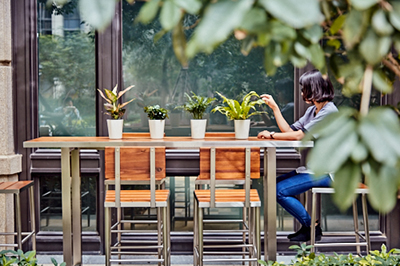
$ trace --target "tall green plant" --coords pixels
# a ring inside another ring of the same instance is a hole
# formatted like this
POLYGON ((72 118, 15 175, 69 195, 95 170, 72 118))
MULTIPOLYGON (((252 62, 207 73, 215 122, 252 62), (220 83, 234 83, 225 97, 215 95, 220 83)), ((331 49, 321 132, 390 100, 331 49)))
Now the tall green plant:
POLYGON ((192 96, 191 96, 186 93, 185 92, 185 96, 187 99, 187 103, 181 106, 177 106, 176 108, 178 109, 182 109, 189 113, 191 113, 193 117, 193 119, 202 119, 205 112, 207 108, 216 98, 211 98, 207 97, 199 96, 192 92, 192 96))
POLYGON ((132 88, 134 87, 134 85, 130 86, 124 90, 119 92, 117 95, 117 93, 118 83, 111 92, 111 90, 104 89, 105 93, 105 96, 102 91, 98 89, 99 92, 101 97, 107 101, 108 102, 103 105, 108 113, 111 117, 113 119, 121 119, 126 111, 126 110, 122 108, 124 107, 128 104, 134 100, 135 99, 131 99, 130 101, 123 103, 118 103, 119 98, 132 88))
POLYGON ((228 120, 245 120, 252 116, 261 114, 267 112, 263 111, 259 111, 254 107, 257 105, 261 106, 264 102, 259 96, 256 92, 252 91, 243 97, 241 104, 237 100, 229 99, 224 96, 218 92, 215 92, 223 99, 223 103, 227 103, 227 106, 219 106, 215 107, 212 111, 214 113, 218 111, 219 112, 227 116, 228 120), (252 97, 257 97, 257 100, 251 100, 252 97))

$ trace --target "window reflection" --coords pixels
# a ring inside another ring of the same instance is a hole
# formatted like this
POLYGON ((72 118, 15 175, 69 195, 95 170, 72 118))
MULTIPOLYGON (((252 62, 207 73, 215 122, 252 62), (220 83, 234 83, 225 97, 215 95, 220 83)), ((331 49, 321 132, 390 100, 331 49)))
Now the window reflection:
MULTIPOLYGON (((142 107, 149 105, 158 104, 170 110, 170 119, 166 119, 166 136, 190 136, 190 115, 179 110, 174 110, 175 106, 183 104, 185 100, 184 93, 194 92, 198 95, 210 97, 215 97, 217 91, 230 98, 239 99, 252 90, 260 94, 265 93, 272 94, 285 110, 285 116, 289 121, 293 121, 293 98, 294 92, 293 79, 294 71, 293 66, 289 64, 281 67, 273 77, 267 76, 263 66, 264 50, 255 48, 247 57, 240 53, 241 43, 234 38, 230 39, 210 55, 200 54, 190 61, 187 69, 181 67, 173 52, 170 34, 160 35, 161 26, 157 20, 145 25, 138 23, 134 23, 140 9, 144 3, 138 1, 132 5, 123 1, 123 70, 124 86, 135 85, 126 98, 136 98, 135 102, 128 108, 125 118, 124 131, 148 131, 148 121, 142 107), (154 37, 159 38, 155 43, 154 37)), ((233 131, 233 123, 220 113, 210 113, 212 106, 205 112, 208 120, 207 131, 233 131)), ((251 135, 254 136, 266 127, 277 128, 271 110, 267 110, 268 114, 264 116, 252 116, 251 135)), ((193 31, 193 26, 198 18, 194 16, 187 16, 184 21, 188 37, 193 31)), ((220 104, 223 100, 213 103, 220 104)))
POLYGON ((95 54, 94 33, 80 20, 78 10, 74 7, 67 5, 59 10, 52 7, 47 7, 43 1, 39 1, 38 10, 39 84, 38 96, 39 100, 39 136, 95 136, 95 54))

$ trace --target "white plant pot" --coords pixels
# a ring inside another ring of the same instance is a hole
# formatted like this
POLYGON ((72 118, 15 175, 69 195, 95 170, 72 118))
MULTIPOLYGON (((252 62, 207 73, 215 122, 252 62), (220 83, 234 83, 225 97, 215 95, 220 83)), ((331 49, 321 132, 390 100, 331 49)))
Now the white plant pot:
POLYGON ((208 119, 192 119, 190 120, 191 126, 191 137, 194 139, 204 139, 206 130, 207 120, 208 119))
POLYGON ((236 139, 248 139, 249 135, 250 125, 250 119, 246 119, 248 120, 234 120, 235 136, 236 139))
POLYGON ((123 119, 117 119, 119 120, 111 119, 107 119, 108 134, 110 139, 120 139, 122 138, 123 126, 123 119))
POLYGON ((153 139, 163 139, 164 136, 165 120, 148 120, 149 122, 150 137, 153 139))

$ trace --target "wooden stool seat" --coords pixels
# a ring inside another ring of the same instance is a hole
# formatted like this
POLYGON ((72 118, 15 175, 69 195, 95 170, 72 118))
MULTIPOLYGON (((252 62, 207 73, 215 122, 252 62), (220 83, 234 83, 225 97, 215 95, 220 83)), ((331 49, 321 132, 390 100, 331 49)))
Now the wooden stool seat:
POLYGON ((0 193, 19 193, 24 190, 28 188, 34 184, 34 182, 32 181, 8 181, 6 182, 0 182, 0 193))
MULTIPOLYGON (((223 205, 229 205, 230 203, 236 207, 240 207, 237 205, 240 204, 244 207, 245 201, 245 189, 219 189, 215 191, 215 202, 217 207, 223 203, 223 205)), ((211 190, 195 190, 194 192, 197 199, 199 203, 199 207, 205 208, 209 208, 210 206, 211 194, 211 190)), ((251 207, 261 207, 261 202, 258 193, 256 189, 250 189, 250 201, 251 207)))
POLYGON ((34 191, 34 181, 8 181, 6 182, 0 182, 0 194, 14 194, 15 216, 15 227, 16 227, 14 232, 1 232, 0 236, 16 236, 16 243, 0 243, 0 247, 13 247, 22 250, 22 245, 30 238, 32 242, 32 250, 36 250, 36 242, 35 219, 34 191), (27 188, 29 193, 29 198, 30 225, 31 231, 27 232, 22 232, 21 217, 21 204, 20 195, 22 191, 26 190, 27 188))
MULTIPOLYGON (((121 190, 120 198, 121 202, 121 207, 128 207, 130 206, 135 207, 139 203, 144 203, 142 204, 148 203, 148 207, 150 207, 151 195, 151 190, 121 190)), ((156 202, 156 207, 167 207, 167 202, 169 195, 170 190, 155 190, 156 202)), ((115 190, 110 190, 106 192, 105 202, 105 206, 110 207, 115 206, 115 190)))

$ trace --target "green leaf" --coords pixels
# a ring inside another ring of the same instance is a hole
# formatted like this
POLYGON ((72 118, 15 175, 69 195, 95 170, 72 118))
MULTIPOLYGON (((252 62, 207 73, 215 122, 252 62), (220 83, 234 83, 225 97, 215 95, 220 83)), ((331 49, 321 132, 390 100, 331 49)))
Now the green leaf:
POLYGON ((336 172, 343 163, 347 161, 354 147, 357 145, 358 139, 357 135, 355 131, 356 127, 356 123, 353 119, 349 119, 341 128, 336 129, 331 135, 323 138, 319 138, 315 143, 315 145, 308 156, 308 165, 313 172, 314 172, 316 176, 321 176, 326 173, 336 172))
POLYGON ((290 56, 290 60, 294 66, 299 67, 297 68, 302 68, 306 66, 307 64, 307 59, 300 57, 294 54, 290 56))
POLYGON ((111 22, 114 16, 115 9, 116 3, 115 1, 105 0, 79 0, 79 8, 80 14, 83 20, 89 24, 97 30, 101 31, 105 29, 111 22))
POLYGON ((327 45, 334 47, 335 47, 336 51, 337 50, 341 47, 341 42, 337 39, 330 39, 327 41, 327 45))
POLYGON ((240 25, 244 17, 253 5, 254 0, 244 0, 238 1, 222 0, 215 3, 209 5, 209 6, 205 12, 204 16, 196 29, 194 35, 188 43, 187 52, 188 57, 191 58, 200 51, 208 53, 211 53, 216 46, 228 38, 232 31, 240 25))
POLYGON ((272 40, 279 42, 281 42, 287 40, 292 40, 296 39, 297 35, 296 31, 292 28, 276 20, 272 20, 269 24, 269 28, 271 32, 271 36, 272 40))
POLYGON ((325 57, 324 52, 322 48, 319 44, 314 44, 309 47, 309 50, 311 54, 311 61, 316 68, 319 69, 323 68, 325 64, 325 57))
POLYGON ((397 2, 393 2, 391 3, 393 8, 390 12, 389 15, 389 19, 392 25, 398 30, 400 30, 400 3, 397 2))
POLYGON ((382 93, 386 94, 391 92, 392 90, 392 83, 388 78, 382 71, 378 70, 374 70, 373 75, 373 79, 372 81, 375 88, 381 91, 381 93, 382 93))
POLYGON ((398 178, 399 180, 398 173, 399 169, 387 165, 383 165, 380 169, 373 170, 367 175, 366 175, 370 192, 368 195, 369 201, 373 207, 383 213, 386 213, 392 210, 396 204, 397 200, 398 178))
POLYGON ((374 108, 360 121, 360 125, 358 129, 363 141, 369 149, 375 160, 381 163, 393 166, 397 164, 400 156, 400 142, 398 141, 400 137, 400 127, 398 118, 394 112, 388 107, 382 107, 380 108, 374 108))
POLYGON ((308 59, 309 61, 311 58, 311 54, 310 50, 306 46, 299 42, 296 42, 294 46, 295 50, 297 53, 298 54, 304 58, 308 59))
POLYGON ((267 73, 267 74, 271 76, 275 74, 277 70, 277 68, 274 63, 274 56, 273 56, 275 53, 275 43, 270 43, 269 45, 265 47, 264 58, 264 67, 267 73))
POLYGON ((330 28, 330 33, 333 35, 337 33, 342 27, 346 19, 346 15, 344 14, 337 17, 332 24, 332 26, 330 28))
POLYGON ((303 33, 303 36, 312 43, 314 44, 318 44, 320 40, 323 36, 323 31, 321 26, 316 24, 311 27, 305 29, 303 33))
POLYGON ((372 17, 372 26, 376 33, 382 35, 389 35, 393 33, 393 28, 387 19, 384 11, 380 9, 376 11, 372 17))
POLYGON ((262 32, 266 30, 268 28, 267 23, 267 16, 265 10, 262 9, 257 7, 254 7, 248 11, 243 20, 242 24, 240 28, 252 33, 262 32))
POLYGON ((334 181, 332 185, 335 189, 335 193, 333 198, 337 206, 343 211, 350 207, 353 201, 355 196, 354 191, 358 187, 361 180, 361 170, 359 165, 352 162, 352 161, 348 160, 334 175, 334 181))
POLYGON ((382 57, 386 55, 390 47, 391 42, 389 37, 383 37, 379 38, 379 37, 374 31, 370 29, 367 33, 365 37, 362 41, 359 48, 360 52, 364 58, 369 64, 374 65, 378 63, 382 60, 382 57))
POLYGON ((296 0, 259 0, 259 4, 260 4, 270 13, 277 18, 291 26, 295 28, 302 28, 316 24, 320 24, 323 20, 323 16, 321 13, 318 0, 304 0, 300 1, 296 0))
POLYGON ((160 0, 152 0, 147 2, 146 2, 140 10, 140 12, 138 16, 138 21, 143 23, 146 24, 150 22, 156 17, 157 13, 158 13, 160 0))
POLYGON ((171 0, 166 0, 163 5, 160 15, 160 22, 163 28, 167 31, 168 31, 174 28, 179 22, 181 18, 182 14, 182 12, 178 6, 174 4, 175 3, 171 0))
POLYGON ((379 0, 350 0, 351 3, 356 9, 363 10, 367 9, 371 7, 379 2, 379 0))
POLYGON ((367 147, 362 143, 364 142, 358 142, 358 143, 354 148, 351 154, 351 158, 355 163, 359 163, 367 159, 368 155, 369 155, 367 147))
POLYGON ((359 42, 365 31, 368 24, 368 17, 365 12, 358 11, 353 9, 347 14, 343 30, 343 38, 345 43, 348 48, 352 48, 353 46, 359 42))
POLYGON ((174 3, 178 6, 182 8, 191 14, 197 14, 199 11, 202 5, 200 1, 196 0, 173 0, 174 3))

